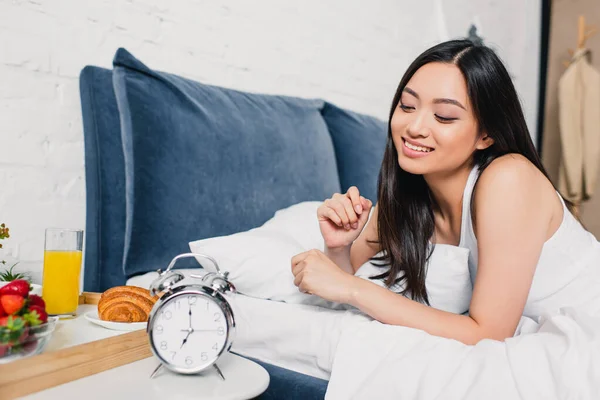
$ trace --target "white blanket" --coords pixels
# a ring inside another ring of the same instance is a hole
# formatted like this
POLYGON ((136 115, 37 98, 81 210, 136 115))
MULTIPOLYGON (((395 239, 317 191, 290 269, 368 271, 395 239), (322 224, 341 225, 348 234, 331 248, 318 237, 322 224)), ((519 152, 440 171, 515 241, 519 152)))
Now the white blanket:
POLYGON ((328 393, 328 399, 406 398, 412 399, 600 399, 600 319, 578 314, 575 310, 564 310, 561 314, 555 315, 532 327, 533 332, 520 335, 502 342, 486 340, 474 346, 466 346, 456 341, 435 337, 413 329, 387 326, 375 322, 358 324, 355 330, 342 332, 336 349, 328 393))
MULTIPOLYGON (((600 319, 567 308, 538 322, 523 318, 520 325, 520 334, 503 342, 485 340, 474 346, 468 346, 453 340, 436 337, 415 329, 381 324, 353 310, 334 310, 312 305, 292 304, 238 295, 229 296, 236 317, 237 333, 232 350, 288 369, 330 380, 326 399, 524 399, 528 400, 549 399, 600 399, 600 319)), ((148 286, 153 275, 131 278, 128 284, 148 286)))
POLYGON ((231 300, 238 323, 238 334, 233 350, 286 368, 329 380, 326 399, 525 399, 529 400, 550 399, 600 399, 600 319, 568 309, 542 320, 539 324, 529 319, 522 319, 520 334, 503 342, 484 340, 474 346, 468 346, 454 340, 436 337, 415 329, 382 324, 356 312, 329 310, 319 307, 284 303, 238 296, 231 300))
MULTIPOLYGON (((193 251, 204 251, 213 256, 229 270, 248 296, 239 294, 229 297, 236 317, 237 333, 232 350, 288 369, 329 380, 327 399, 532 399, 600 399, 600 316, 592 316, 573 309, 564 309, 539 321, 523 318, 516 336, 503 342, 485 340, 474 346, 468 346, 453 340, 436 337, 415 329, 381 324, 355 310, 340 309, 298 293, 290 281, 290 253, 321 246, 317 225, 313 224, 316 204, 305 203, 278 213, 274 219, 259 229, 235 235, 190 243, 193 251)), ((439 308, 460 313, 472 290, 464 284, 467 280, 458 262, 465 259, 465 253, 454 254, 438 253, 438 265, 430 265, 427 284, 437 295, 436 303, 439 308)), ((128 284, 147 287, 157 274, 153 272, 129 279, 128 284)))

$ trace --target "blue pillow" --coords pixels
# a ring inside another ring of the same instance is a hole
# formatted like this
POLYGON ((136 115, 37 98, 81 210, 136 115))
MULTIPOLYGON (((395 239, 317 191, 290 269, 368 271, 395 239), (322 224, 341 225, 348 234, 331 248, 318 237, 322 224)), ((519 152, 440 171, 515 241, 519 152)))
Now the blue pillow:
POLYGON ((379 119, 366 115, 339 108, 327 102, 321 111, 330 132, 334 145, 342 192, 346 192, 351 186, 357 186, 361 194, 375 203, 378 197, 377 190, 377 183, 387 139, 387 124, 379 119))
MULTIPOLYGON (((126 224, 123 266, 125 274, 129 276, 165 267, 175 255, 186 252, 190 241, 244 231, 263 224, 278 210, 302 201, 323 200, 340 189, 332 141, 321 114, 323 101, 254 94, 206 85, 174 75, 152 70, 123 49, 118 49, 114 59, 113 83, 120 115, 126 178, 126 224)), ((184 262, 177 266, 188 267, 184 262)))

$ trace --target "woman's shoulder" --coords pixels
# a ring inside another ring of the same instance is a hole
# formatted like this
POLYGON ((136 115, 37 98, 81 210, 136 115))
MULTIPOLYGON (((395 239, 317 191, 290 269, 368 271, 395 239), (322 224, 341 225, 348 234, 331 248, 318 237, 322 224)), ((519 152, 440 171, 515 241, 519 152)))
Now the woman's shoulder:
POLYGON ((496 204, 498 199, 503 199, 513 204, 518 204, 522 207, 527 208, 533 207, 539 210, 545 210, 551 213, 561 204, 555 189, 551 182, 540 169, 525 157, 519 154, 507 154, 493 160, 481 173, 476 184, 473 199, 475 209, 480 208, 477 204, 484 204, 492 201, 496 204))
POLYGON ((478 179, 476 187, 479 191, 488 189, 493 191, 500 190, 502 191, 514 189, 529 189, 534 188, 544 190, 554 191, 553 185, 539 168, 523 155, 510 153, 499 157, 493 160, 481 173, 478 179))

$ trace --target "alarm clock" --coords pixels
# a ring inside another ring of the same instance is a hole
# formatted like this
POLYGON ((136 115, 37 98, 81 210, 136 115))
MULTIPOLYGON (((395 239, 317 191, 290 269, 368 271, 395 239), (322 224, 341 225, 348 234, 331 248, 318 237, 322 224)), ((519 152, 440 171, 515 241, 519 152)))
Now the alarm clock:
POLYGON ((207 255, 196 253, 188 253, 175 256, 164 272, 158 270, 159 275, 150 287, 150 294, 160 296, 150 312, 147 327, 147 332, 152 352, 160 362, 152 374, 151 379, 163 366, 178 374, 196 374, 213 367, 224 381, 225 378, 216 363, 223 353, 230 350, 235 334, 235 319, 232 309, 225 296, 227 292, 235 293, 235 287, 227 280, 228 272, 221 272, 216 260, 207 255), (202 258, 213 263, 217 272, 209 272, 201 276, 192 274, 191 277, 198 279, 199 283, 177 285, 185 276, 179 272, 171 270, 178 260, 189 257, 202 258))

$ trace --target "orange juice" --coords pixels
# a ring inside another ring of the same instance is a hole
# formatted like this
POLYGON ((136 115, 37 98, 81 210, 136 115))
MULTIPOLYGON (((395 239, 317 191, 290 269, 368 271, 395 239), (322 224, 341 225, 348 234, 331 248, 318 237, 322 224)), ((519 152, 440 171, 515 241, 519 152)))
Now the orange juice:
POLYGON ((42 288, 42 296, 46 304, 46 310, 48 314, 74 314, 78 306, 80 276, 82 257, 82 251, 77 251, 45 250, 44 255, 43 277, 42 288))

